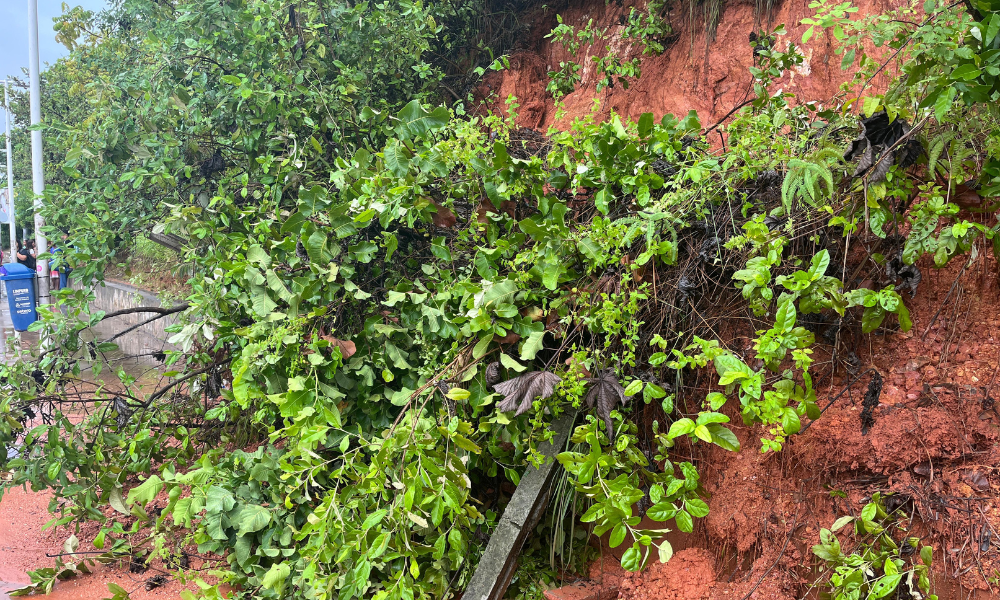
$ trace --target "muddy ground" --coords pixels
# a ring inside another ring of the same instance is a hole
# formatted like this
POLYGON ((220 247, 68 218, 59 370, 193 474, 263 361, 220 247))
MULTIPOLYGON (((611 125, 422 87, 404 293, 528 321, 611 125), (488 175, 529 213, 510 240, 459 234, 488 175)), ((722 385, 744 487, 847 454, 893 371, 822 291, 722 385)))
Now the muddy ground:
MULTIPOLYGON (((52 516, 48 513, 50 494, 15 488, 6 490, 0 503, 0 599, 8 597, 3 592, 31 583, 27 571, 53 566, 55 560, 52 556, 63 552, 63 543, 75 531, 67 527, 42 529, 52 516)), ((95 564, 92 575, 78 577, 57 583, 52 593, 44 597, 53 600, 95 600, 111 597, 107 584, 115 583, 129 592, 132 600, 173 599, 179 598, 182 587, 178 581, 170 581, 158 588, 146 591, 147 582, 160 573, 154 568, 142 573, 130 573, 127 561, 105 565, 95 564)), ((97 531, 80 531, 75 533, 81 541, 80 551, 96 550, 88 543, 97 531)))

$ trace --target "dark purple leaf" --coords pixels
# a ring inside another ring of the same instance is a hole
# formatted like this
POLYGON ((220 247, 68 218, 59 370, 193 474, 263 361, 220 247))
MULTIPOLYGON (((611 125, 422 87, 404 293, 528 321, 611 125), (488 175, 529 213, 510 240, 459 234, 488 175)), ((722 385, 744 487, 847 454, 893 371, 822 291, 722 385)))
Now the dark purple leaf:
POLYGON ((515 378, 494 385, 494 390, 506 397, 498 405, 498 409, 503 412, 516 411, 515 416, 523 414, 530 409, 535 398, 544 399, 549 398, 554 393, 556 385, 560 383, 561 379, 553 373, 546 371, 537 371, 523 374, 515 378))
POLYGON ((605 421, 608 438, 612 439, 614 435, 614 428, 610 413, 620 404, 624 405, 626 401, 625 391, 612 372, 605 372, 601 377, 590 379, 592 385, 585 397, 585 401, 588 407, 593 408, 596 404, 598 414, 605 421))

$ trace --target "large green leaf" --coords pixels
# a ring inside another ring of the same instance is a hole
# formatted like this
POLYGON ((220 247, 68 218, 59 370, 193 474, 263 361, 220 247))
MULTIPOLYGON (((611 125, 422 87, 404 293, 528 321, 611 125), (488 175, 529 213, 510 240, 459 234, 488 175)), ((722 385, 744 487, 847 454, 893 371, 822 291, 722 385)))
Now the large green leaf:
POLYGON ((143 483, 129 491, 127 498, 127 503, 131 505, 137 503, 143 506, 152 501, 164 487, 164 481, 158 476, 154 474, 149 476, 143 483))
POLYGON ((259 531, 271 522, 271 516, 269 510, 259 505, 252 504, 244 506, 240 513, 240 522, 239 535, 243 535, 259 531))
POLYGON ((400 121, 396 128, 396 132, 402 137, 410 139, 421 136, 430 131, 439 129, 447 124, 450 117, 448 109, 442 106, 437 107, 432 111, 428 111, 422 107, 418 100, 412 100, 398 113, 397 117, 400 121))
POLYGON ((402 177, 406 175, 409 169, 410 163, 410 152, 400 141, 394 140, 384 148, 383 155, 386 166, 395 176, 402 177))

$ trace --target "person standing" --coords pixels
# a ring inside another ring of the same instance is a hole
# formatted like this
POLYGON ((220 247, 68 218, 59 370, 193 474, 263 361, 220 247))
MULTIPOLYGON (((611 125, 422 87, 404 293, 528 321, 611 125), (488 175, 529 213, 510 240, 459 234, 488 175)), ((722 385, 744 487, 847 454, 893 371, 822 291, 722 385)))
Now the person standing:
POLYGON ((17 261, 29 269, 36 274, 32 281, 35 287, 35 298, 38 299, 38 279, 36 269, 37 263, 35 255, 35 244, 34 240, 30 240, 19 245, 19 249, 16 256, 17 261))
POLYGON ((58 289, 64 289, 69 286, 69 277, 72 271, 68 265, 66 255, 64 251, 68 238, 68 234, 64 233, 61 238, 61 246, 52 248, 51 253, 53 257, 52 269, 58 272, 58 289))
POLYGON ((29 241, 19 243, 19 247, 16 258, 19 263, 24 265, 33 272, 36 271, 36 259, 34 253, 34 240, 27 240, 29 241))

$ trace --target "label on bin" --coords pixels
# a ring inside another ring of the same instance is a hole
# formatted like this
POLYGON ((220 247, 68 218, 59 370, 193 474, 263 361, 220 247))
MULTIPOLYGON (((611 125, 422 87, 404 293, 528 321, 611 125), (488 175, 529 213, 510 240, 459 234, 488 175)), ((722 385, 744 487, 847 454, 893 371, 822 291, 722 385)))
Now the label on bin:
POLYGON ((29 288, 16 288, 11 291, 16 314, 23 315, 30 315, 34 311, 29 288))

